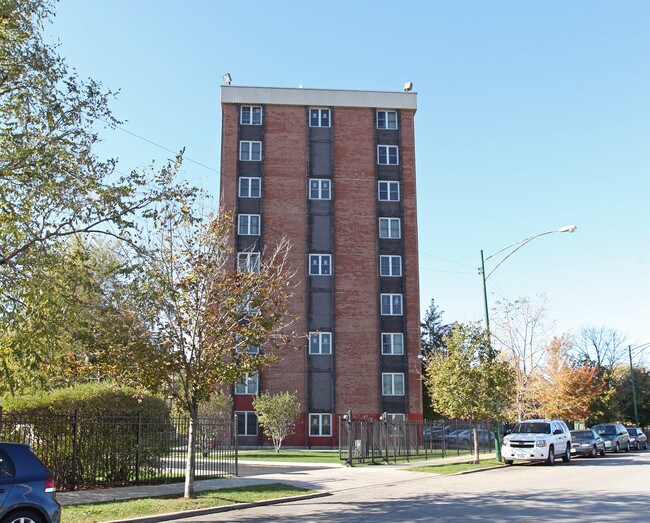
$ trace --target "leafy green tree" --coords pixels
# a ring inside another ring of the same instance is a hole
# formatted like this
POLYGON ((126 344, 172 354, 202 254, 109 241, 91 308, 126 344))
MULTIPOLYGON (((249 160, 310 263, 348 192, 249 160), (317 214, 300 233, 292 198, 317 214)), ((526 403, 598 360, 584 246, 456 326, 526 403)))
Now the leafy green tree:
POLYGON ((80 382, 99 381, 106 376, 96 364, 99 357, 108 350, 116 352, 135 344, 149 345, 153 342, 149 328, 134 311, 141 306, 144 281, 141 267, 134 264, 116 241, 100 241, 79 237, 71 237, 50 250, 43 258, 42 267, 28 280, 23 280, 11 290, 20 305, 4 316, 0 336, 0 393, 21 394, 38 390, 48 390, 80 382))
POLYGON ((286 265, 289 246, 285 240, 273 251, 264 253, 259 264, 246 267, 250 272, 236 272, 233 245, 229 233, 232 228, 230 216, 183 216, 172 209, 148 239, 147 251, 151 254, 147 264, 148 274, 145 292, 150 296, 139 313, 145 323, 150 324, 153 344, 136 344, 98 355, 99 364, 117 376, 122 383, 143 385, 153 390, 165 387, 176 403, 190 418, 186 472, 185 497, 194 497, 196 429, 200 405, 226 386, 240 381, 248 374, 259 373, 263 367, 276 361, 278 350, 296 346, 299 335, 290 330, 294 316, 288 305, 292 290, 293 270, 286 265))
MULTIPOLYGON (((597 421, 605 421, 618 420, 627 424, 631 425, 635 424, 630 368, 626 365, 621 365, 613 368, 612 379, 612 386, 614 393, 612 396, 612 400, 609 404, 610 408, 607 414, 597 421)), ((637 403, 637 411, 640 427, 646 427, 650 426, 650 372, 645 367, 634 367, 635 390, 637 403)))
POLYGON ((45 25, 54 14, 54 2, 50 0, 1 0, 0 6, 0 319, 21 303, 12 291, 20 281, 31 279, 41 268, 44 256, 61 239, 82 234, 110 235, 132 243, 133 232, 139 220, 152 217, 159 202, 191 200, 194 190, 175 183, 175 175, 180 165, 181 155, 157 172, 152 168, 120 174, 115 170, 116 161, 100 159, 93 151, 100 139, 98 129, 118 125, 108 105, 114 94, 93 80, 82 81, 58 53, 57 48, 44 42, 42 33, 45 25))
POLYGON ((500 419, 504 406, 509 404, 513 398, 515 383, 515 374, 513 369, 508 363, 498 360, 497 355, 490 345, 486 332, 477 324, 454 324, 450 334, 445 339, 446 353, 434 352, 428 356, 425 366, 425 382, 435 410, 445 416, 470 420, 473 428, 475 461, 479 463, 478 436, 476 422, 483 419, 500 419))
POLYGON ((258 417, 258 422, 267 436, 272 440, 276 453, 279 453, 283 440, 294 432, 295 428, 296 420, 301 411, 301 406, 296 395, 288 392, 280 393, 274 395, 267 392, 263 392, 254 398, 253 405, 258 417))

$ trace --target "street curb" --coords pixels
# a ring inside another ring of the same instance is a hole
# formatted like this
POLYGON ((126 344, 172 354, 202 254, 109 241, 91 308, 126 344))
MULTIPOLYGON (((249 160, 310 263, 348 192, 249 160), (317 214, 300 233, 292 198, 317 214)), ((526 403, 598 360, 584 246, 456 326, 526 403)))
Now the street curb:
POLYGON ((182 517, 192 517, 252 508, 313 499, 317 498, 331 496, 329 492, 318 493, 280 498, 248 503, 237 503, 230 505, 170 513, 126 519, 114 520, 105 523, 155 523, 179 519, 182 517))
POLYGON ((463 471, 451 474, 447 474, 446 476, 455 476, 469 474, 476 473, 484 471, 493 470, 507 467, 507 465, 503 464, 499 465, 496 465, 489 467, 480 468, 471 470, 463 471))

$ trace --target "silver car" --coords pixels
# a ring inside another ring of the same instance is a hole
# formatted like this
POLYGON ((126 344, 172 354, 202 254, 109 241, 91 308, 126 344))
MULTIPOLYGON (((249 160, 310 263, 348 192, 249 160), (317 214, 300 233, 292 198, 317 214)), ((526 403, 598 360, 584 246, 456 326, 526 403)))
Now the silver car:
POLYGON ((575 456, 582 456, 595 457, 599 455, 604 456, 606 455, 605 443, 601 437, 592 429, 587 429, 583 430, 572 430, 571 433, 572 442, 571 453, 575 456))

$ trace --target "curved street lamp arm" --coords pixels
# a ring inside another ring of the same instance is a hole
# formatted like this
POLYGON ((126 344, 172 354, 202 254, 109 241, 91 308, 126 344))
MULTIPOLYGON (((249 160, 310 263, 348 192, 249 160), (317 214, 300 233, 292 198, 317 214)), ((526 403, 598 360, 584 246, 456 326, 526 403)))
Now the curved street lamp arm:
POLYGON ((520 249, 533 240, 540 236, 553 233, 558 231, 548 231, 520 241, 513 244, 506 248, 499 251, 493 255, 485 259, 488 259, 495 255, 500 253, 507 249, 519 244, 519 245, 504 257, 486 276, 486 281, 492 273, 511 256, 520 249))

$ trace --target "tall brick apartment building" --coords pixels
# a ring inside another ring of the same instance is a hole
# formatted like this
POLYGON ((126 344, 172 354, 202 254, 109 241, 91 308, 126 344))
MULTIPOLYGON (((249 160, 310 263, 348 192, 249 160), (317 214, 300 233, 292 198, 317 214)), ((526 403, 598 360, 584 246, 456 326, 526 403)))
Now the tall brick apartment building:
POLYGON ((351 409, 356 416, 378 417, 384 412, 397 419, 422 420, 420 369, 419 300, 414 133, 415 92, 378 92, 221 86, 222 120, 221 207, 234 212, 237 258, 232 265, 240 270, 254 270, 264 246, 273 247, 285 234, 292 243, 290 262, 297 270, 299 283, 294 308, 300 319, 296 329, 309 333, 303 350, 286 350, 276 365, 234 387, 234 402, 241 444, 254 445, 264 443, 251 402, 257 390, 297 392, 304 411, 296 434, 285 444, 305 446, 336 446, 339 417, 351 409))

